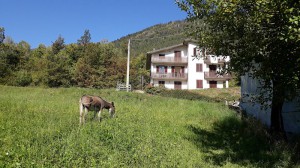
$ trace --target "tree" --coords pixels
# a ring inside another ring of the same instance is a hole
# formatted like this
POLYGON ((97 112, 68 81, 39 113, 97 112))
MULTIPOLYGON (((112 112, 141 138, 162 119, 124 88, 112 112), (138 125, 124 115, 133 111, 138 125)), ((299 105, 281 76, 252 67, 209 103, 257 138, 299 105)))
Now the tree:
POLYGON ((31 51, 31 54, 28 63, 28 69, 31 73, 32 77, 32 84, 37 86, 40 85, 47 85, 47 73, 48 75, 47 68, 48 61, 47 59, 51 53, 51 48, 47 48, 45 45, 41 44, 37 48, 31 51))
POLYGON ((64 39, 60 34, 58 38, 52 45, 52 50, 53 54, 58 54, 60 51, 61 50, 65 48, 64 39))
POLYGON ((91 37, 91 35, 88 29, 87 28, 84 32, 84 35, 82 36, 81 37, 78 41, 77 39, 77 44, 81 45, 85 45, 84 46, 89 43, 90 43, 91 37))
POLYGON ((0 27, 0 44, 2 44, 5 38, 5 31, 4 27, 0 27))
POLYGON ((188 13, 188 19, 195 24, 196 29, 190 31, 190 34, 199 41, 200 46, 205 46, 212 49, 216 54, 225 55, 230 55, 231 59, 230 69, 241 75, 248 72, 255 78, 261 79, 264 92, 260 96, 262 104, 268 100, 272 101, 271 108, 271 130, 278 132, 284 132, 282 117, 282 108, 284 100, 295 96, 296 90, 300 88, 300 30, 299 26, 300 18, 300 6, 299 1, 287 0, 200 0, 176 0, 177 3, 180 8, 188 13))
POLYGON ((46 82, 49 87, 61 87, 59 86, 69 87, 71 84, 71 77, 70 68, 71 70, 70 63, 70 59, 67 54, 63 51, 55 55, 49 55, 46 62, 46 68, 47 66, 46 73, 46 78, 47 76, 46 82))
POLYGON ((0 82, 3 83, 8 84, 12 84, 13 72, 18 71, 19 69, 21 60, 20 51, 15 44, 5 43, 0 45, 0 82))

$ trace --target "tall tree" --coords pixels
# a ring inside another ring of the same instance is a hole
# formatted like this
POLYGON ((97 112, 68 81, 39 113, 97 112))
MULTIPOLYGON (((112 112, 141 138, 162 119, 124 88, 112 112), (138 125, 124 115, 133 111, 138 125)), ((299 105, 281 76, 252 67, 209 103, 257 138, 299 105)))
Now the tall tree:
POLYGON ((0 27, 0 44, 2 44, 5 38, 5 31, 4 27, 0 27))
POLYGON ((59 52, 60 51, 65 48, 64 39, 60 34, 56 41, 52 44, 52 50, 53 54, 58 54, 59 52))
POLYGON ((271 129, 277 132, 284 132, 282 117, 282 107, 285 99, 294 97, 296 92, 300 87, 300 30, 299 26, 300 22, 300 2, 292 0, 178 0, 176 1, 180 8, 188 13, 188 20, 195 23, 196 29, 190 31, 191 35, 198 40, 200 45, 214 49, 215 54, 227 55, 231 55, 231 70, 235 71, 240 74, 248 73, 256 78, 261 79, 264 92, 261 93, 261 103, 271 101, 271 129))
POLYGON ((87 28, 84 32, 84 35, 82 36, 81 37, 78 41, 77 39, 77 44, 81 45, 85 45, 84 46, 89 43, 90 43, 91 37, 91 35, 88 29, 87 28))

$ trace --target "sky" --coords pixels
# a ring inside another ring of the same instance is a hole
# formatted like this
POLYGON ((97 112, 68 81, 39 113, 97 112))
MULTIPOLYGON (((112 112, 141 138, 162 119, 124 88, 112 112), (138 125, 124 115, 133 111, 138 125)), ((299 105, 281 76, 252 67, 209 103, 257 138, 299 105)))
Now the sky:
POLYGON ((64 38, 65 44, 76 43, 79 38, 83 35, 85 30, 89 30, 92 42, 98 42, 104 40, 113 41, 130 34, 137 32, 154 25, 174 21, 186 19, 187 14, 179 9, 174 0, 0 0, 0 27, 5 27, 5 36, 11 37, 14 42, 17 43, 23 40, 30 44, 32 48, 36 48, 40 44, 44 44, 49 47, 60 35, 64 38))

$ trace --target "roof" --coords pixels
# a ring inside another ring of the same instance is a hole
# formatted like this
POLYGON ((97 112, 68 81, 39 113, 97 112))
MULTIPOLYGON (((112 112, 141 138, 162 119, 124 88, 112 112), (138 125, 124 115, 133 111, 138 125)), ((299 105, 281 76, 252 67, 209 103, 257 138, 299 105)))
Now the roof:
POLYGON ((196 45, 196 41, 195 40, 191 40, 187 39, 189 40, 184 40, 182 43, 175 45, 163 48, 160 49, 147 52, 147 55, 149 55, 165 51, 169 50, 183 46, 185 46, 189 43, 195 43, 196 45))

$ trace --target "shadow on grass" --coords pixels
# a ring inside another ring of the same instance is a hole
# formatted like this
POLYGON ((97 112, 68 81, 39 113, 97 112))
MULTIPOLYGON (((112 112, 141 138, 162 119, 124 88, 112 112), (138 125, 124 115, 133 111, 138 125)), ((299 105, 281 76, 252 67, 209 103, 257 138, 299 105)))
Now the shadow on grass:
POLYGON ((286 145, 281 146, 279 142, 275 143, 270 141, 270 138, 261 126, 257 122, 253 121, 242 121, 237 118, 233 117, 228 117, 221 121, 222 122, 217 122, 213 125, 213 129, 211 131, 205 130, 195 126, 191 125, 188 126, 188 130, 189 130, 193 133, 192 136, 187 138, 190 141, 196 145, 198 149, 205 153, 205 159, 207 162, 211 162, 215 165, 220 166, 224 165, 228 162, 240 165, 241 166, 247 166, 252 165, 260 167, 272 167, 277 166, 281 167, 292 166, 294 162, 289 160, 294 157, 292 153, 287 152, 287 154, 283 154, 283 151, 286 150, 286 145))

